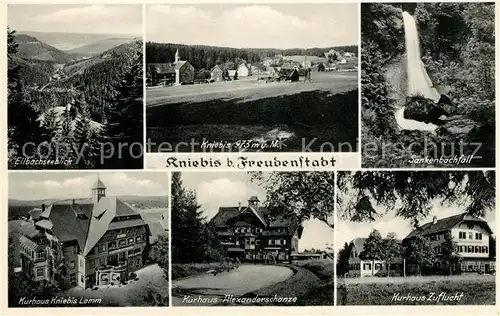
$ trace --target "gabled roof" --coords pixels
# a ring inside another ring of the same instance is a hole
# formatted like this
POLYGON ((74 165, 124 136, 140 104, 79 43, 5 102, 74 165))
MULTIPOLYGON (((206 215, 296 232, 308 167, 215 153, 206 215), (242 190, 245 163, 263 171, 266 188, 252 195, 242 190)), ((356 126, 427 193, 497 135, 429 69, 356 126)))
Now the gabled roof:
POLYGON ((97 180, 92 187, 92 190, 99 189, 106 189, 106 187, 103 182, 99 179, 97 179, 97 180))
POLYGON ((245 212, 250 211, 267 227, 276 228, 285 228, 288 234, 293 234, 300 225, 299 219, 289 219, 282 217, 270 218, 268 209, 262 206, 257 208, 252 206, 244 207, 239 207, 220 207, 218 213, 211 219, 210 223, 218 228, 226 228, 231 226, 231 220, 235 220, 241 214, 245 212))
POLYGON ((22 233, 30 238, 33 238, 39 235, 40 233, 32 223, 22 221, 20 226, 20 230, 22 233))
POLYGON ((367 238, 356 238, 351 241, 351 244, 355 245, 354 246, 358 254, 359 255, 364 249, 364 244, 367 238))
POLYGON ((468 214, 469 213, 463 213, 444 218, 437 220, 435 224, 433 222, 429 222, 412 231, 405 239, 408 239, 419 235, 423 236, 428 235, 440 233, 451 229, 459 224, 463 222, 478 222, 484 224, 490 234, 492 233, 491 229, 485 220, 468 214))
POLYGON ((32 250, 35 250, 41 246, 42 245, 39 245, 30 239, 25 237, 26 236, 21 236, 19 239, 20 243, 28 247, 32 250))
POLYGON ((34 208, 29 211, 29 212, 31 219, 33 219, 35 221, 39 218, 41 213, 42 213, 42 209, 40 208, 34 208))
MULTIPOLYGON (((53 232, 61 242, 66 242, 76 240, 79 246, 83 249, 88 229, 90 216, 92 209, 92 204, 78 204, 74 205, 68 204, 52 204, 49 219, 52 225, 52 230, 53 232), (78 212, 86 215, 87 219, 76 216, 78 212), (74 211, 78 208, 77 212, 74 211)), ((40 220, 37 225, 41 222, 40 220)))
POLYGON ((226 67, 223 65, 216 65, 209 71, 212 72, 217 69, 218 69, 223 72, 225 69, 226 71, 226 67))
POLYGON ((82 248, 84 249, 83 254, 87 255, 90 251, 99 241, 109 229, 115 229, 135 226, 146 225, 146 224, 139 215, 131 206, 115 197, 102 197, 93 207, 92 214, 88 231, 86 243, 82 248), (126 217, 129 216, 133 218, 112 222, 114 219, 120 217, 126 217))
POLYGON ((186 64, 188 64, 188 62, 186 61, 177 61, 179 62, 174 62, 173 64, 175 69, 179 69, 186 64))
POLYGON ((295 72, 298 74, 298 71, 294 68, 281 68, 278 75, 288 77, 292 77, 295 72))

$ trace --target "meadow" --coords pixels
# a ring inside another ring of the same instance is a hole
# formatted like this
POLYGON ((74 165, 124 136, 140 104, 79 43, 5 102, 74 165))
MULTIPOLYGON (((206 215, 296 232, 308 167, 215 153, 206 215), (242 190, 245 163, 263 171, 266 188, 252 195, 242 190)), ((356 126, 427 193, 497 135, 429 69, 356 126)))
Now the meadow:
MULTIPOLYGON (((317 72, 312 74, 312 83, 303 82, 303 78, 298 82, 281 82, 267 83, 259 82, 255 76, 235 81, 170 87, 150 88, 147 92, 147 131, 149 140, 155 144, 169 142, 174 147, 181 142, 223 141, 230 142, 249 141, 262 143, 280 138, 286 140, 280 149, 273 148, 269 151, 302 151, 304 144, 314 143, 309 148, 313 151, 340 151, 338 144, 349 143, 348 150, 356 151, 358 131, 358 72, 317 72), (333 145, 320 147, 327 142, 333 145)), ((176 151, 194 150, 184 146, 176 151)), ((159 148, 153 144, 151 151, 156 152, 159 148)), ((200 146, 195 146, 194 151, 203 151, 200 146)))
POLYGON ((439 276, 434 276, 416 277, 366 278, 338 279, 337 288, 337 304, 340 305, 495 305, 495 276, 473 274, 475 275, 439 276), (450 301, 436 301, 431 298, 435 295, 439 295, 442 292, 447 295, 464 294, 460 300, 450 301), (425 297, 426 299, 422 301, 398 301, 393 299, 397 293, 401 296, 410 295, 413 297, 425 297))

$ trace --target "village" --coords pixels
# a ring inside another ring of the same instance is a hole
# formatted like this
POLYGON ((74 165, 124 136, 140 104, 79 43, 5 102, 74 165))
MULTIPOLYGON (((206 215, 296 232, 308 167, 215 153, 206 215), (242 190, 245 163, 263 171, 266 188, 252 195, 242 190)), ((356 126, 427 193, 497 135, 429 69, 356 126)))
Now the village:
POLYGON ((252 64, 241 58, 217 64, 209 70, 195 68, 188 60, 183 60, 177 48, 173 62, 157 63, 149 63, 147 69, 147 86, 172 86, 221 82, 252 79, 261 82, 296 82, 301 80, 310 82, 314 79, 311 73, 326 72, 350 72, 357 71, 358 63, 355 53, 336 51, 332 49, 324 53, 324 57, 301 55, 289 56, 278 54, 273 57, 264 57, 260 62, 252 64))

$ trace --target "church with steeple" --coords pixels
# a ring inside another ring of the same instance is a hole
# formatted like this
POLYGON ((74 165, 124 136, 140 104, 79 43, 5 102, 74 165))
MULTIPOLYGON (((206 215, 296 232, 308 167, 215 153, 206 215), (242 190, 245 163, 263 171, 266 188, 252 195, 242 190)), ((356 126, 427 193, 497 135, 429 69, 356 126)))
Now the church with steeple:
POLYGON ((131 273, 143 267, 151 233, 148 225, 134 207, 117 197, 106 195, 107 188, 98 177, 90 190, 91 198, 70 201, 62 200, 31 210, 29 219, 21 225, 21 234, 19 238, 20 264, 22 271, 34 281, 45 281, 56 285, 62 289, 74 287, 91 288, 98 286, 118 285, 128 280, 131 273))
POLYGON ((174 57, 174 61, 170 63, 152 63, 148 64, 148 78, 153 85, 178 85, 189 84, 194 83, 194 79, 195 69, 189 62, 185 60, 181 60, 181 56, 178 49, 177 49, 174 57))

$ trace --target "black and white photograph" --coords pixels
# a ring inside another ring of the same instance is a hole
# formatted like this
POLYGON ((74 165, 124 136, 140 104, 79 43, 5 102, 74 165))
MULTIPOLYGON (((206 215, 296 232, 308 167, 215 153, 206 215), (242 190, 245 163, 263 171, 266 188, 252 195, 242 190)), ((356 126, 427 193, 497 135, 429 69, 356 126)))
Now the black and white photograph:
POLYGON ((334 199, 333 194, 334 172, 274 172, 270 173, 252 172, 174 172, 172 176, 171 193, 172 199, 171 218, 172 262, 172 306, 328 306, 334 304, 334 259, 333 255, 334 199))
POLYGON ((146 132, 149 152, 358 152, 358 74, 359 6, 355 3, 341 3, 329 4, 310 3, 264 4, 232 4, 146 5, 146 132))
POLYGON ((362 3, 361 8, 361 67, 362 113, 361 117, 362 135, 362 166, 366 168, 394 168, 409 167, 413 168, 436 167, 460 168, 495 167, 495 2, 420 2, 416 3, 362 3))
POLYGON ((169 306, 169 295, 168 267, 169 261, 169 214, 168 210, 169 178, 166 172, 104 172, 100 173, 51 171, 40 173, 17 172, 9 174, 8 225, 8 307, 94 307, 117 306, 169 306))
POLYGON ((11 4, 8 8, 7 51, 8 63, 8 169, 143 169, 144 130, 143 117, 143 76, 142 5, 67 5, 41 4, 37 5, 11 4))
POLYGON ((362 172, 338 172, 336 238, 335 242, 337 285, 337 305, 496 305, 496 246, 495 175, 494 171, 404 171, 390 172, 384 171, 362 172))

